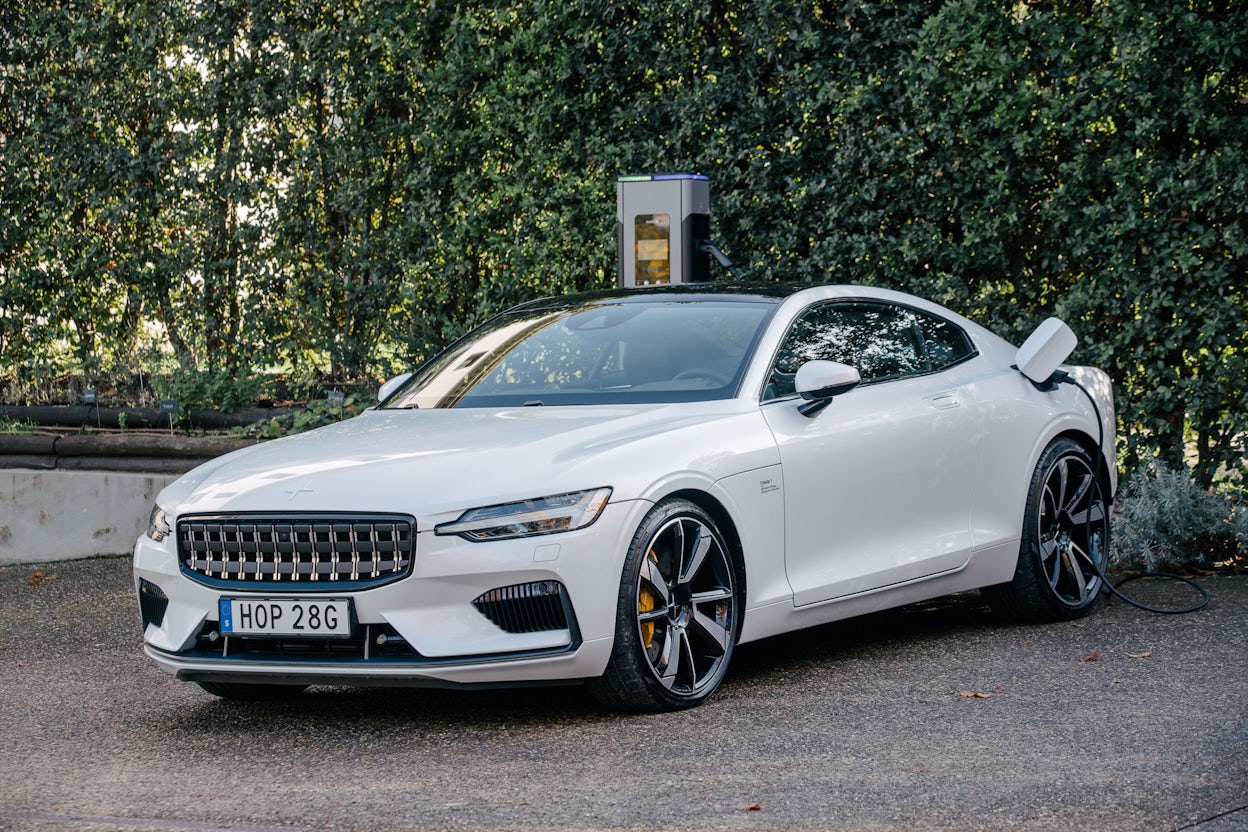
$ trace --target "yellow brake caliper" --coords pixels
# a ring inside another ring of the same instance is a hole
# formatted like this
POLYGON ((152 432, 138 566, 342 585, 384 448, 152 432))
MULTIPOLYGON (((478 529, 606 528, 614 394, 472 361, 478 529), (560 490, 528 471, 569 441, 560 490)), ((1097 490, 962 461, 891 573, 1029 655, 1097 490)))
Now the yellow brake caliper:
MULTIPOLYGON (((638 613, 652 612, 656 607, 656 599, 654 593, 648 585, 642 585, 639 590, 638 601, 638 613)), ((645 648, 649 649, 652 644, 655 631, 655 623, 651 621, 641 624, 641 633, 645 648)), ((657 557, 651 549, 646 555, 657 564, 657 557)))

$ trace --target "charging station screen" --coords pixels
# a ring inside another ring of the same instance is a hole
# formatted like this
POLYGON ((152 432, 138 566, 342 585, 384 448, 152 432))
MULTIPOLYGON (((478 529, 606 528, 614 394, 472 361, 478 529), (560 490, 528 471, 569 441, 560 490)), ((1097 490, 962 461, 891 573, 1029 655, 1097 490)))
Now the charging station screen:
POLYGON ((635 239, 635 285, 668 284, 671 278, 670 249, 670 214, 638 214, 634 221, 635 239))

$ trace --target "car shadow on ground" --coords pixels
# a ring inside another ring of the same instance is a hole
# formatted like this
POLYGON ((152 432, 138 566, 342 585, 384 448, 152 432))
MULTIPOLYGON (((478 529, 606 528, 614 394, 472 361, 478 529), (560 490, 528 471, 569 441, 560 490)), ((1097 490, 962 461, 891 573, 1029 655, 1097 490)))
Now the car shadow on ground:
POLYGON ((876 613, 855 617, 741 645, 735 653, 729 679, 745 680, 796 671, 819 663, 851 660, 864 652, 923 643, 996 628, 1002 625, 1003 619, 993 613, 977 592, 967 592, 938 598, 876 613))

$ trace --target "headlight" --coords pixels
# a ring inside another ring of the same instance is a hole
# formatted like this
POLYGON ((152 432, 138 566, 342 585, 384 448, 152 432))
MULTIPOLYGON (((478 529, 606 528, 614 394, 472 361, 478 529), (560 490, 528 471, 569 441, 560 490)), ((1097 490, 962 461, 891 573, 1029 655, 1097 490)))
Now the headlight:
POLYGON ((458 535, 473 541, 485 541, 543 535, 575 530, 591 525, 599 516, 612 492, 610 487, 599 488, 531 499, 505 504, 471 509, 463 513, 457 520, 434 527, 437 535, 458 535))
POLYGON ((151 539, 157 542, 161 542, 172 532, 168 513, 158 504, 153 506, 150 516, 147 534, 151 539))

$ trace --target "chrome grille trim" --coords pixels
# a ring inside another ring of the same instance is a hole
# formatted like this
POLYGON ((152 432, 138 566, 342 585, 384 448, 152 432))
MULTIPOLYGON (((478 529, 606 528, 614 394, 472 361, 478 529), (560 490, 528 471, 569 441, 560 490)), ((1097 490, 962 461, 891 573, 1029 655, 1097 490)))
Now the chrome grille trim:
POLYGON ((177 520, 177 544, 181 566, 188 575, 211 585, 244 588, 250 586, 301 585, 306 589, 332 590, 338 588, 360 588, 384 583, 406 575, 411 570, 415 536, 415 518, 399 515, 265 515, 188 516, 177 520))

